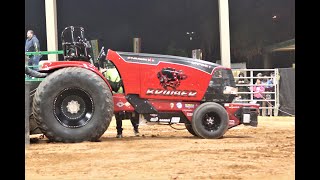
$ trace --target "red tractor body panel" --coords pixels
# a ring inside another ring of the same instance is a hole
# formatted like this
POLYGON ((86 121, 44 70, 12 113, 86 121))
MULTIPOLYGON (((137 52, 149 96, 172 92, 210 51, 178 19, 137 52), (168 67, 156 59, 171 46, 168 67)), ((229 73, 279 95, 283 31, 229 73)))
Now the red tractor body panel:
POLYGON ((109 49, 106 57, 107 59, 112 61, 115 65, 120 75, 122 80, 123 80, 124 90, 126 94, 140 94, 140 86, 141 82, 140 77, 140 68, 139 64, 133 63, 128 63, 123 60, 116 52, 109 49))
POLYGON ((122 93, 115 93, 114 95, 113 93, 114 108, 114 112, 126 111, 127 112, 132 112, 134 111, 134 107, 128 102, 124 94, 122 93))
MULTIPOLYGON (((185 101, 201 101, 206 91, 215 68, 224 68, 222 67, 209 67, 210 71, 204 71, 199 68, 195 68, 187 64, 178 64, 178 63, 162 61, 162 57, 153 56, 139 57, 127 55, 125 56, 115 51, 109 49, 106 58, 114 63, 119 72, 124 85, 125 94, 139 94, 140 98, 149 99, 174 100, 185 101)), ((196 64, 196 62, 191 62, 188 64, 194 63, 194 66, 203 66, 206 64, 196 64)))

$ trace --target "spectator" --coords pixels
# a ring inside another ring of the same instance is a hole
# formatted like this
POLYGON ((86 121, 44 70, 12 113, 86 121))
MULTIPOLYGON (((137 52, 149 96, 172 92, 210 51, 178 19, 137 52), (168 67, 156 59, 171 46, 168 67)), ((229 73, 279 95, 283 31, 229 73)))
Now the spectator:
MULTIPOLYGON (((27 33, 27 37, 25 45, 25 52, 39 52, 40 50, 40 45, 39 41, 36 36, 35 34, 34 36, 34 31, 32 30, 28 30, 27 33)), ((42 55, 29 55, 28 65, 34 67, 31 67, 32 69, 37 70, 38 68, 39 63, 41 56, 42 55)))
MULTIPOLYGON (((240 72, 238 76, 239 78, 236 83, 236 84, 243 85, 249 84, 249 81, 245 78, 244 77, 244 73, 240 72)), ((238 92, 250 92, 249 88, 247 87, 249 86, 239 86, 238 88, 238 92)), ((249 94, 239 94, 238 98, 241 99, 249 99, 249 94)))
MULTIPOLYGON (((262 107, 262 101, 260 100, 263 100, 263 94, 262 94, 265 90, 265 88, 263 84, 262 84, 260 79, 257 79, 255 85, 254 84, 253 89, 254 94, 253 96, 256 101, 257 99, 257 103, 261 106, 259 107, 262 107)), ((262 114, 261 112, 260 114, 262 114)))
MULTIPOLYGON (((257 78, 261 80, 260 78, 262 77, 262 73, 258 73, 256 76, 257 78)), ((255 81, 254 83, 256 83, 255 81)))
MULTIPOLYGON (((268 79, 267 75, 264 75, 262 79, 261 77, 261 83, 264 87, 265 88, 265 92, 267 92, 267 88, 268 84, 266 83, 268 83, 268 79)), ((267 101, 262 101, 262 116, 266 116, 266 113, 267 101)), ((262 95, 264 100, 265 100, 269 99, 270 101, 270 94, 263 93, 262 95)))

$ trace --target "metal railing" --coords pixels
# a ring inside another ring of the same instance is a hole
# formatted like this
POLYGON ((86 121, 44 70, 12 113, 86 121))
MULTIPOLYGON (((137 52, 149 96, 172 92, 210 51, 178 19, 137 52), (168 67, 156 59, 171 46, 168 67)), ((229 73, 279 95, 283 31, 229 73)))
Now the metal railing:
MULTIPOLYGON (((41 55, 56 54, 63 54, 63 50, 58 50, 60 51, 46 51, 30 52, 25 52, 26 57, 27 56, 34 55, 41 55)), ((25 81, 41 81, 45 78, 37 78, 31 77, 27 75, 25 75, 25 81)), ((32 68, 36 67, 38 68, 41 66, 39 65, 37 66, 29 66, 27 67, 32 68)))
POLYGON ((273 116, 278 116, 278 110, 280 105, 279 102, 279 78, 280 78, 278 69, 233 69, 235 81, 237 82, 239 78, 240 79, 246 79, 250 82, 247 84, 236 84, 237 87, 246 87, 250 91, 244 92, 238 91, 238 97, 242 97, 241 98, 237 98, 233 101, 235 102, 243 102, 248 103, 261 102, 262 106, 260 106, 262 116, 265 116, 268 112, 270 116, 275 115, 273 116), (262 81, 261 85, 266 87, 271 86, 272 86, 271 91, 260 92, 263 97, 262 99, 258 99, 254 98, 254 94, 257 93, 253 91, 253 87, 257 85, 255 83, 256 79, 267 79, 265 80, 271 79, 273 83, 271 85, 265 84, 262 81), (246 76, 242 77, 238 77, 237 73, 239 73, 241 72, 246 76), (265 74, 261 77, 258 77, 253 74, 258 74, 256 73, 260 73, 265 74), (250 97, 248 98, 244 98, 240 95, 244 95, 245 94, 250 97), (270 76, 270 72, 274 74, 274 76, 270 76), (266 95, 270 95, 270 98, 266 98, 266 95))
POLYGON ((63 50, 58 50, 60 51, 45 51, 31 52, 25 52, 25 55, 29 56, 32 55, 41 55, 56 54, 63 54, 63 50))

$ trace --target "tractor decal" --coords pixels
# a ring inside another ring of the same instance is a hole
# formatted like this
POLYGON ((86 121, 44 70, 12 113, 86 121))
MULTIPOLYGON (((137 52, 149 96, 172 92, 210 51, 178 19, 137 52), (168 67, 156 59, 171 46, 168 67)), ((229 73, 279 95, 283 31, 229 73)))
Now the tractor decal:
POLYGON ((173 68, 167 67, 168 68, 164 68, 156 74, 160 82, 160 85, 165 89, 167 89, 169 87, 173 89, 174 90, 178 87, 180 86, 180 82, 181 80, 185 80, 187 77, 188 76, 184 74, 182 70, 177 70, 173 68))

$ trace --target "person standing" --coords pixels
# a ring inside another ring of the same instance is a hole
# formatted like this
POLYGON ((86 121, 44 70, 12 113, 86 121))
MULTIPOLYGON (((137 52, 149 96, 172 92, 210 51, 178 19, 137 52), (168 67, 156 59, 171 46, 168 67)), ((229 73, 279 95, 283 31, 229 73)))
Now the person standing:
MULTIPOLYGON (((265 92, 265 88, 263 84, 261 83, 261 79, 257 79, 255 85, 253 86, 254 98, 260 106, 261 107, 262 107, 263 95, 262 93, 265 92)), ((260 109, 260 115, 262 114, 260 109)))
MULTIPOLYGON (((270 103, 265 100, 270 100, 269 96, 271 95, 269 93, 265 93, 263 94, 262 95, 264 101, 262 103, 262 116, 266 116, 267 110, 267 103, 270 103)), ((263 91, 267 92, 268 91, 267 86, 268 88, 268 79, 267 75, 264 75, 261 80, 261 84, 263 85, 265 90, 263 91)))
MULTIPOLYGON (((28 30, 27 33, 27 38, 25 44, 25 52, 39 52, 40 50, 40 44, 38 39, 34 33, 34 31, 32 30, 28 30)), ((42 55, 29 55, 28 58, 28 65, 30 66, 34 66, 31 68, 37 70, 38 68, 39 63, 41 56, 42 55)))
MULTIPOLYGON (((123 137, 122 132, 123 131, 122 124, 122 120, 127 119, 127 118, 130 119, 133 129, 135 136, 140 136, 138 126, 139 128, 139 118, 137 114, 135 113, 128 118, 125 111, 123 112, 121 112, 115 113, 116 122, 116 126, 117 132, 116 138, 121 138, 123 137)), ((108 69, 104 70, 102 68, 102 71, 104 75, 110 84, 111 87, 113 91, 113 93, 123 93, 122 81, 118 72, 116 68, 112 65, 110 65, 108 69)))

